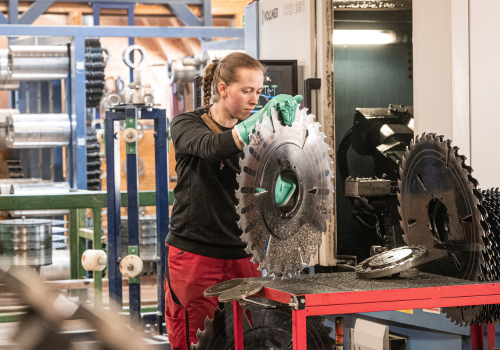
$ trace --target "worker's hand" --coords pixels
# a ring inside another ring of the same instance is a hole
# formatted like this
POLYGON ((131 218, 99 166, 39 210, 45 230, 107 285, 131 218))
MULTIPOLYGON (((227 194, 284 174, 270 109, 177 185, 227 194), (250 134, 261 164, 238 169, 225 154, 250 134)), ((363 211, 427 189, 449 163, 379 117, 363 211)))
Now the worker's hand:
POLYGON ((294 97, 290 95, 281 94, 276 96, 272 99, 258 112, 252 115, 242 122, 236 125, 235 129, 241 141, 249 145, 249 135, 254 131, 257 121, 261 122, 264 115, 271 117, 271 109, 273 108, 281 113, 283 120, 286 125, 291 126, 294 120, 298 104, 302 101, 302 96, 298 95, 294 97))
POLYGON ((287 205, 295 190, 296 184, 292 180, 287 178, 283 178, 279 175, 276 183, 275 190, 275 200, 279 208, 287 205))

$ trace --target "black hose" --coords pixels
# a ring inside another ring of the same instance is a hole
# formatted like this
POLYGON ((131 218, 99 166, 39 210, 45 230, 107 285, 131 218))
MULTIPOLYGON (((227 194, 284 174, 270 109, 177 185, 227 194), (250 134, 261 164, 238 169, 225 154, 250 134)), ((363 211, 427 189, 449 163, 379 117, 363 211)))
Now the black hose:
POLYGON ((343 180, 346 180, 350 175, 349 165, 348 162, 347 153, 352 143, 352 139, 353 127, 351 127, 344 135, 339 145, 337 153, 337 161, 339 172, 343 180))

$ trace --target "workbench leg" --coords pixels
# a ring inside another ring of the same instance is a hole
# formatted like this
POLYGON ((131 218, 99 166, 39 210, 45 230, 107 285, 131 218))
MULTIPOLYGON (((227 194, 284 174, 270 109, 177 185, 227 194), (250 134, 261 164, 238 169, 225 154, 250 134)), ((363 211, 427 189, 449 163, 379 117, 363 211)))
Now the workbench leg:
POLYGON ((471 350, 484 350, 484 340, 483 327, 480 325, 471 325, 470 327, 471 341, 471 350))
POLYGON ((306 319, 306 315, 305 310, 292 310, 292 324, 293 346, 293 350, 307 350, 307 338, 306 319))
POLYGON ((495 334, 495 324, 490 323, 487 325, 488 349, 489 350, 497 350, 496 346, 495 348, 496 343, 495 334))
POLYGON ((237 301, 233 301, 233 307, 234 329, 234 336, 235 350, 244 350, 243 331, 243 327, 242 308, 239 302, 237 301))

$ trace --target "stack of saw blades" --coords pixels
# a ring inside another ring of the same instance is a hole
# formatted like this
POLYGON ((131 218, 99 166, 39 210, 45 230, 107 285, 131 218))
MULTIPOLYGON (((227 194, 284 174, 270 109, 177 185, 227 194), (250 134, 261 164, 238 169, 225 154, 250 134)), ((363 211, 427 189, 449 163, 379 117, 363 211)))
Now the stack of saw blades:
MULTIPOLYGON (((500 266, 498 244, 500 241, 500 194, 498 188, 492 189, 480 191, 482 198, 481 204, 485 211, 483 212, 486 224, 485 234, 483 235, 484 244, 483 257, 485 263, 481 265, 482 275, 478 276, 479 281, 488 282, 500 281, 500 266)), ((496 323, 500 322, 500 304, 491 304, 489 305, 480 305, 457 307, 443 308, 443 312, 445 312, 447 317, 457 324, 463 326, 467 326, 473 324, 485 325, 489 323, 496 323)))
POLYGON ((91 190, 95 191, 99 190, 101 170, 101 164, 100 155, 101 145, 97 139, 96 133, 91 127, 87 131, 86 141, 87 149, 87 190, 91 190))
MULTIPOLYGON (((297 348, 293 345, 292 332, 292 309, 266 309, 243 303, 243 336, 246 349, 288 349, 297 348)), ((216 307, 213 319, 206 318, 204 324, 204 330, 197 330, 198 343, 191 346, 191 350, 225 350, 234 349, 234 323, 232 303, 225 303, 223 309, 216 307)), ((305 327, 307 336, 307 349, 315 350, 335 349, 335 340, 329 335, 334 331, 323 323, 327 319, 323 316, 309 316, 305 327)), ((269 303, 267 299, 254 298, 262 303, 269 303)))
MULTIPOLYGON (((489 233, 485 245, 487 249, 484 255, 485 263, 483 274, 480 278, 481 281, 500 281, 500 270, 498 246, 500 242, 500 195, 499 188, 491 189, 481 191, 482 197, 482 204, 486 211, 485 220, 489 227, 489 233)), ((464 307, 450 308, 445 308, 444 310, 449 318, 456 323, 462 325, 478 324, 485 325, 489 323, 496 323, 500 322, 500 305, 496 304, 480 305, 464 307)))
POLYGON ((106 65, 103 53, 103 49, 98 38, 86 38, 85 43, 85 74, 86 96, 86 108, 98 107, 104 92, 105 82, 105 78, 104 69, 106 65))
POLYGON ((52 241, 51 220, 37 219, 23 219, 4 220, 0 221, 0 253, 5 255, 10 258, 12 265, 19 266, 30 266, 37 267, 52 264, 52 241))
MULTIPOLYGON (((476 281, 485 282, 500 281, 500 198, 498 189, 491 189, 482 191, 478 189, 479 182, 472 176, 473 169, 465 163, 466 157, 458 153, 459 148, 452 145, 450 140, 445 140, 443 136, 425 133, 421 136, 417 135, 408 148, 400 166, 400 178, 398 182, 399 212, 401 216, 401 226, 404 232, 404 240, 409 245, 422 245, 428 248, 428 260, 418 268, 428 272, 476 281)), ((463 307, 448 307, 442 309, 450 319, 459 325, 482 324, 500 321, 500 305, 480 305, 463 307)))

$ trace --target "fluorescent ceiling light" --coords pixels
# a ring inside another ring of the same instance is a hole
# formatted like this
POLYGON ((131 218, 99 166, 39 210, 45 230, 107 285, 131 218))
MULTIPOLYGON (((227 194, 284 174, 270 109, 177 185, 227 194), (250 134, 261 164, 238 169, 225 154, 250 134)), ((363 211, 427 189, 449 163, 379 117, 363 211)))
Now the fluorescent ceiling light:
POLYGON ((382 44, 388 44, 396 42, 396 34, 394 31, 384 30, 333 30, 333 41, 334 45, 359 45, 382 44))

